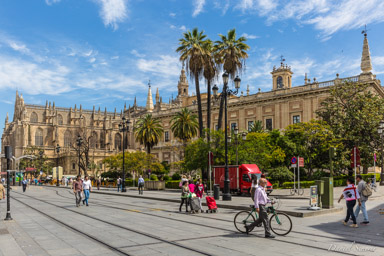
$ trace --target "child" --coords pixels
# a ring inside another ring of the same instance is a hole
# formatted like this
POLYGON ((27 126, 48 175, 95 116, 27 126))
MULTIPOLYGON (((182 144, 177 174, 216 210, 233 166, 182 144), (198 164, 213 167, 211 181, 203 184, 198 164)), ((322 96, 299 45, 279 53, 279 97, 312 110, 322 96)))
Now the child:
POLYGON ((202 212, 203 212, 202 205, 202 198, 204 193, 205 195, 204 190, 204 185, 201 178, 200 178, 195 188, 195 193, 199 202, 200 207, 201 211, 202 212))
POLYGON ((354 228, 358 227, 354 213, 353 209, 356 204, 356 200, 358 200, 359 207, 361 204, 360 196, 357 189, 354 185, 354 179, 350 177, 347 180, 347 186, 344 190, 338 201, 340 203, 341 199, 344 198, 346 199, 347 210, 347 214, 345 219, 343 222, 344 225, 348 225, 347 224, 350 218, 352 218, 353 222, 353 224, 349 226, 354 228))
POLYGON ((183 181, 181 197, 181 203, 179 208, 179 212, 181 212, 181 209, 184 203, 186 204, 186 212, 188 212, 189 197, 188 199, 188 197, 190 192, 189 189, 188 185, 188 181, 183 181))

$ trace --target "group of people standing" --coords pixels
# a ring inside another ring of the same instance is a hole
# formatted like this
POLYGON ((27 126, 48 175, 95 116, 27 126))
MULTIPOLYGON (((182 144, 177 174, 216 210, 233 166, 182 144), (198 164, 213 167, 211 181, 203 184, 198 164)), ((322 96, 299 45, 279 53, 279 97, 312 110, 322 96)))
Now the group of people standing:
POLYGON ((181 203, 179 207, 179 212, 183 211, 182 210, 182 207, 185 203, 185 206, 186 212, 190 212, 188 211, 188 207, 189 205, 192 211, 192 209, 191 202, 193 194, 195 194, 200 206, 200 211, 203 212, 202 207, 202 203, 203 195, 205 194, 204 189, 204 185, 201 178, 195 184, 192 179, 190 175, 188 178, 184 175, 183 175, 179 185, 181 189, 181 203))

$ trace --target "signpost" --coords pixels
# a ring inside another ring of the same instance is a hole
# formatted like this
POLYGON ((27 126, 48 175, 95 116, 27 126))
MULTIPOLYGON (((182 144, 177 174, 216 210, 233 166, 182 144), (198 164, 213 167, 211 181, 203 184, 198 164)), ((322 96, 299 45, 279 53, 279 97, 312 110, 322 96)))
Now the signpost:
POLYGON ((355 180, 355 186, 356 184, 356 178, 357 166, 359 166, 361 165, 360 158, 360 153, 359 149, 355 146, 352 151, 351 154, 351 167, 354 168, 355 180))
POLYGON ((294 168, 294 173, 293 171, 294 177, 293 181, 294 185, 294 192, 296 192, 296 174, 295 176, 296 172, 297 163, 297 159, 296 157, 292 157, 291 160, 292 168, 294 168))
POLYGON ((209 172, 209 187, 210 185, 209 195, 212 195, 212 170, 211 168, 213 164, 213 152, 209 151, 208 156, 209 172))
POLYGON ((320 210, 320 207, 318 207, 318 189, 317 185, 315 185, 310 187, 310 207, 307 209, 312 210, 320 210))

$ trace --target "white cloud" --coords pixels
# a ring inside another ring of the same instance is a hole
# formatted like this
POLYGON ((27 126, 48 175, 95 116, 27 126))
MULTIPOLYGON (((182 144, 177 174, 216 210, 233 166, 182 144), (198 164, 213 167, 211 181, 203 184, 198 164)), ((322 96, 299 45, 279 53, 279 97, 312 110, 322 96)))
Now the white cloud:
POLYGON ((127 11, 128 13, 127 4, 127 0, 93 0, 96 2, 101 6, 100 15, 103 20, 105 26, 111 26, 115 31, 118 27, 118 23, 123 22, 127 17, 127 11))
POLYGON ((145 54, 140 54, 137 50, 133 49, 133 51, 132 49, 130 53, 135 56, 139 58, 141 58, 145 57, 145 54))
POLYGON ((186 31, 186 26, 182 25, 182 27, 181 25, 179 29, 183 31, 186 31))
POLYGON ((26 46, 25 44, 22 44, 14 42, 10 42, 9 45, 13 50, 18 51, 24 53, 29 53, 30 51, 26 46))
POLYGON ((168 55, 161 55, 159 59, 154 59, 150 60, 146 59, 139 59, 137 63, 137 66, 140 71, 147 72, 151 72, 159 75, 163 77, 177 76, 180 72, 180 68, 179 61, 178 57, 176 57, 168 55))
POLYGON ((170 27, 171 29, 176 30, 177 30, 177 29, 182 31, 186 31, 187 29, 185 25, 183 25, 179 27, 176 26, 171 24, 170 27))
POLYGON ((244 12, 255 11, 259 12, 259 14, 263 16, 268 14, 278 6, 278 1, 276 0, 242 0, 234 7, 241 10, 244 12))
POLYGON ((194 8, 192 15, 194 17, 195 17, 200 14, 203 10, 205 4, 205 0, 193 0, 193 4, 194 8))
POLYGON ((89 59, 89 63, 94 63, 96 60, 97 59, 93 57, 89 59))
POLYGON ((175 17, 176 15, 176 13, 171 13, 173 12, 169 13, 170 18, 171 17, 175 17))
POLYGON ((116 60, 119 59, 119 56, 112 56, 111 58, 112 60, 116 60))
POLYGON ((51 5, 57 3, 58 3, 62 0, 45 0, 45 1, 47 5, 51 5))
POLYGON ((244 33, 240 36, 247 38, 248 39, 256 39, 260 37, 255 35, 244 33))

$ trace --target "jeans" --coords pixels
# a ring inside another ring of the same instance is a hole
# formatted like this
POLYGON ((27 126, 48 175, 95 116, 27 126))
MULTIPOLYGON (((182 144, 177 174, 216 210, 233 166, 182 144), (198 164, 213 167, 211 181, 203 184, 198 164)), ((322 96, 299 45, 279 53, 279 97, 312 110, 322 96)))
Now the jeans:
POLYGON ((76 202, 76 206, 80 206, 80 204, 82 197, 81 193, 83 192, 79 191, 76 191, 75 194, 76 202))
POLYGON ((27 191, 26 190, 27 185, 25 184, 22 185, 23 189, 23 192, 27 191))
POLYGON ((122 185, 120 184, 117 185, 118 191, 116 192, 119 192, 121 188, 122 185))
POLYGON ((84 198, 85 197, 83 201, 85 202, 88 207, 88 201, 90 193, 91 192, 87 189, 85 189, 83 190, 84 194, 84 198))
POLYGON ((368 216, 365 203, 367 202, 365 201, 361 201, 361 208, 358 204, 357 206, 354 214, 356 219, 358 218, 360 212, 360 208, 362 212, 364 217, 364 222, 369 222, 368 216))
POLYGON ((181 209, 184 203, 185 203, 187 213, 188 211, 189 198, 181 198, 182 201, 181 202, 179 209, 180 212, 181 210, 181 209))
POLYGON ((348 222, 351 217, 353 221, 353 224, 357 224, 355 215, 354 214, 353 209, 356 204, 356 200, 349 200, 351 201, 346 201, 347 210, 347 214, 346 217, 345 222, 348 222))
POLYGON ((138 186, 139 194, 143 194, 144 184, 140 184, 140 182, 138 186))
POLYGON ((200 208, 202 211, 202 201, 203 199, 199 197, 197 197, 197 198, 199 202, 200 208))
POLYGON ((270 230, 270 228, 268 220, 268 214, 266 210, 265 205, 259 205, 259 214, 258 212, 259 217, 256 221, 249 225, 248 228, 251 229, 260 224, 260 223, 264 223, 263 224, 265 230, 265 234, 266 236, 270 236, 271 235, 270 230))

